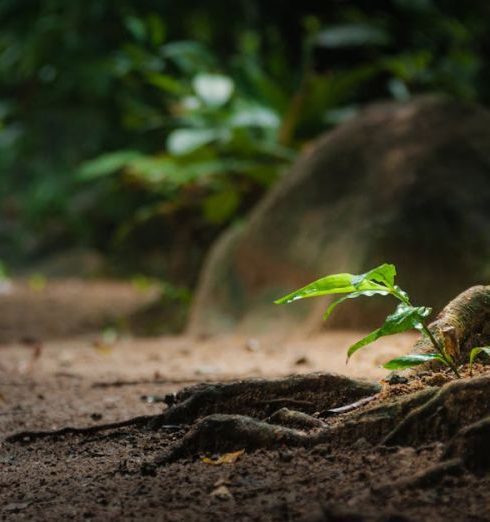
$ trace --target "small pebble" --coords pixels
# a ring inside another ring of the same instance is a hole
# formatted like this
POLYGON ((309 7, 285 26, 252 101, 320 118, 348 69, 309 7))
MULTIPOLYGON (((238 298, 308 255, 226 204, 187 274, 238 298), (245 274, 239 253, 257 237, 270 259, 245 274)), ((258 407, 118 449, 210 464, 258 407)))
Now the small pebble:
POLYGON ((308 357, 302 356, 295 360, 294 364, 297 365, 305 365, 309 363, 308 357))
POLYGON ((249 338, 246 342, 245 346, 248 351, 253 352, 258 352, 261 348, 261 344, 259 340, 255 338, 249 338))
POLYGON ((233 496, 227 486, 223 485, 221 485, 216 488, 210 493, 210 496, 217 498, 221 500, 229 500, 233 499, 233 496))

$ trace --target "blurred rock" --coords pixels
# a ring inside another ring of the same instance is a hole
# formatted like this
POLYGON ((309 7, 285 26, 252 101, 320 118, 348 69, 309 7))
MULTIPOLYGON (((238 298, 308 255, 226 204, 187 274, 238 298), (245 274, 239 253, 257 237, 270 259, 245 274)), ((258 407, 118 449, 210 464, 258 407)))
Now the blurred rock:
MULTIPOLYGON (((396 263, 399 271, 399 284, 410 292, 414 303, 434 306, 437 310, 466 287, 487 280, 490 272, 490 114, 479 106, 437 97, 422 97, 405 104, 388 103, 371 106, 360 115, 322 137, 306 151, 293 167, 256 208, 244 224, 227 230, 214 246, 206 262, 194 302, 188 329, 191 334, 210 335, 233 329, 254 334, 275 329, 319 328, 326 301, 314 299, 280 307, 272 304, 274 299, 327 273, 348 271, 358 273, 384 262, 396 263)), ((338 308, 326 324, 330 327, 373 327, 394 304, 387 299, 372 299, 349 302, 338 308)))

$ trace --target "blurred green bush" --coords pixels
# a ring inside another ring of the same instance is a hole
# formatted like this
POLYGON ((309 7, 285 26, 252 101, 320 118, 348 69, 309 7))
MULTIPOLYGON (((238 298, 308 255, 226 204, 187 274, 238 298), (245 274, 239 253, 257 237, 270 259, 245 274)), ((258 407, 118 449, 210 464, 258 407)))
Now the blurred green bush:
POLYGON ((482 0, 466 3, 444 0, 305 1, 300 3, 247 1, 171 2, 86 0, 70 2, 59 0, 2 0, 0 12, 0 258, 14 264, 72 246, 89 246, 113 257, 116 271, 144 270, 192 286, 207 247, 225 226, 243 216, 304 146, 321 132, 355 114, 363 103, 389 97, 403 101, 420 92, 437 91, 488 104, 490 92, 486 56, 489 49, 489 4, 482 0))

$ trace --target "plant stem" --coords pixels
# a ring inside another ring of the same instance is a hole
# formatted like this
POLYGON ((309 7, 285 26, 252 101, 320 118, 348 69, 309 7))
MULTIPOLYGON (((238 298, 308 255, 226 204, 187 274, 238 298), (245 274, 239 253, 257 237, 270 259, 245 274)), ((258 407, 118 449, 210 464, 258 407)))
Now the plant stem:
POLYGON ((456 366, 449 358, 446 354, 444 350, 436 339, 433 334, 425 324, 421 322, 423 331, 429 339, 439 354, 440 354, 444 361, 451 369, 455 374, 457 378, 460 378, 461 376, 458 371, 456 366))
MULTIPOLYGON (((421 322, 423 332, 429 339, 436 350, 442 358, 445 364, 453 371, 457 378, 461 378, 456 366, 450 359, 447 355, 444 349, 436 339, 433 334, 424 322, 421 322)), ((408 297, 402 293, 396 290, 392 293, 395 297, 408 306, 412 306, 412 305, 408 297)))

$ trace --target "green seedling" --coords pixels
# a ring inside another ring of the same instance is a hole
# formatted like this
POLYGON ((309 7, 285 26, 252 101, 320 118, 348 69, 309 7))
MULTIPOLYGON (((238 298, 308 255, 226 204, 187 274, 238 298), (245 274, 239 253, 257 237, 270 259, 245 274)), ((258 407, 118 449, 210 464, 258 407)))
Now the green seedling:
POLYGON ((469 356, 469 372, 472 376, 473 364, 476 357, 483 353, 484 354, 488 356, 490 356, 490 346, 485 346, 487 347, 476 347, 471 350, 469 356))
MULTIPOLYGON (((403 369, 419 365, 432 360, 438 360, 450 368, 456 376, 460 376, 453 358, 446 350, 445 345, 436 338, 427 326, 426 321, 432 310, 428 307, 422 306, 413 306, 407 293, 395 284, 396 269, 393 264, 383 264, 363 274, 355 275, 347 273, 333 274, 319 279, 298 290, 294 291, 275 301, 276 304, 287 304, 301 299, 334 294, 344 294, 330 304, 324 315, 324 319, 328 318, 336 306, 347 300, 363 296, 371 297, 376 295, 393 297, 400 302, 394 312, 387 316, 382 326, 350 346, 347 352, 347 360, 360 349, 382 337, 399 333, 414 329, 429 339, 434 349, 434 353, 420 354, 408 354, 388 361, 383 367, 390 370, 403 369)), ((480 352, 487 349, 479 348, 480 352)))

